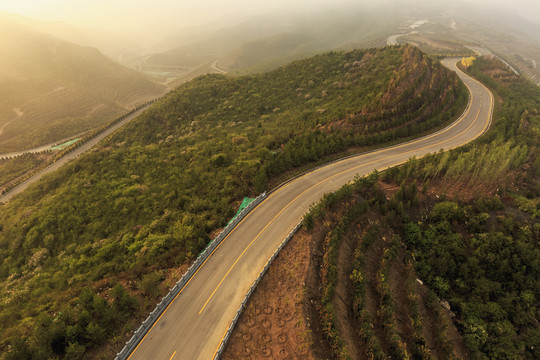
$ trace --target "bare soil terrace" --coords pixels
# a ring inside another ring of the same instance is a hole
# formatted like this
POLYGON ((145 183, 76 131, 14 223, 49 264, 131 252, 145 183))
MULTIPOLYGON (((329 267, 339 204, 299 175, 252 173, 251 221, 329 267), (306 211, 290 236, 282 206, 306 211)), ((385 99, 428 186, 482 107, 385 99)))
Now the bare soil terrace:
MULTIPOLYGON (((272 264, 249 301, 228 343, 222 359, 336 359, 321 328, 320 318, 321 304, 321 269, 324 255, 323 243, 327 234, 337 223, 352 202, 328 213, 323 221, 316 224, 314 230, 306 232, 303 228, 292 238, 272 264)), ((337 262, 339 267, 334 304, 339 325, 338 331, 346 346, 351 359, 368 359, 367 346, 357 336, 360 329, 359 319, 355 318, 351 306, 354 291, 349 276, 353 268, 354 254, 366 229, 380 220, 376 211, 370 211, 360 217, 349 226, 340 248, 337 262)), ((434 310, 427 306, 427 287, 418 281, 415 287, 419 316, 422 326, 421 334, 427 353, 438 358, 446 358, 445 346, 451 345, 453 358, 467 359, 468 355, 449 312, 439 303, 434 310), (448 344, 444 344, 436 334, 443 331, 448 344)), ((390 229, 384 229, 381 234, 368 248, 365 254, 366 306, 371 318, 371 327, 377 340, 385 354, 389 354, 391 345, 388 339, 381 313, 382 295, 378 277, 385 253, 394 235, 390 229)), ((407 282, 412 270, 406 263, 404 248, 400 250, 390 265, 388 279, 390 294, 394 303, 394 314, 397 332, 410 355, 414 341, 407 282)), ((389 198, 397 191, 397 185, 379 182, 379 186, 389 198)), ((423 195, 424 200, 437 195, 423 195)))

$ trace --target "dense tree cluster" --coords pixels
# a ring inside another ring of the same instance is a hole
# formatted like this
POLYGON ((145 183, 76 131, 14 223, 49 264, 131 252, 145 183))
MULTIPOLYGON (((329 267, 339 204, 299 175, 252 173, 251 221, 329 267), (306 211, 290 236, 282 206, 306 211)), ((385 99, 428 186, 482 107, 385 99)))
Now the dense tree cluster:
POLYGON ((38 359, 49 359, 63 356, 67 359, 78 359, 84 354, 86 347, 102 342, 115 334, 119 328, 124 328, 136 308, 136 300, 128 293, 122 285, 117 285, 111 289, 110 301, 101 296, 96 294, 89 288, 84 288, 71 306, 64 307, 52 315, 46 312, 38 314, 31 329, 27 329, 27 324, 22 325, 29 333, 26 339, 21 337, 15 338, 11 345, 11 351, 6 354, 5 359, 9 360, 38 359))
POLYGON ((41 162, 39 155, 28 153, 12 159, 0 159, 0 188, 7 183, 12 180, 20 176, 26 172, 39 165, 41 162))
POLYGON ((538 242, 540 231, 538 220, 540 190, 537 185, 540 172, 540 159, 537 155, 539 142, 540 117, 536 109, 540 108, 540 92, 537 87, 507 70, 504 65, 492 59, 478 58, 468 70, 488 84, 503 100, 496 108, 494 123, 489 133, 472 145, 446 153, 410 161, 404 166, 390 170, 385 176, 396 181, 436 181, 453 191, 463 188, 499 188, 499 194, 485 198, 478 198, 471 202, 441 201, 436 203, 421 221, 412 220, 403 225, 404 239, 415 255, 417 272, 439 296, 448 300, 458 319, 457 324, 472 358, 538 358, 540 347, 539 307, 540 288, 537 280, 540 276, 540 248, 538 242))
POLYGON ((448 201, 437 203, 428 215, 428 220, 420 225, 410 222, 405 225, 405 236, 407 244, 413 248, 420 277, 442 297, 448 300, 459 318, 459 325, 465 344, 475 357, 500 358, 537 358, 540 344, 540 330, 538 326, 538 300, 540 296, 540 288, 537 280, 540 276, 540 250, 537 241, 540 229, 531 217, 518 209, 507 208, 496 198, 486 200, 482 199, 471 205, 448 201))

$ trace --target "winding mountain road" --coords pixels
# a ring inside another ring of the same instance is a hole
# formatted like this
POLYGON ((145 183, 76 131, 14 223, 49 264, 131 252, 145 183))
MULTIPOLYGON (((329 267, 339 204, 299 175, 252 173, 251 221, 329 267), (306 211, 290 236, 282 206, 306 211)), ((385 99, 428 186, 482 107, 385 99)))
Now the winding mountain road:
POLYGON ((218 67, 217 64, 219 60, 220 59, 217 59, 212 62, 210 66, 211 68, 212 69, 220 74, 225 74, 228 72, 218 67))
POLYGON ((458 147, 475 139, 484 133, 490 125, 494 101, 491 92, 482 84, 459 71, 456 66, 458 59, 445 59, 442 64, 456 72, 467 86, 471 95, 469 104, 463 115, 451 125, 435 133, 415 140, 343 160, 319 168, 300 177, 276 190, 249 214, 244 219, 228 236, 201 267, 154 325, 130 356, 130 360, 212 359, 248 290, 265 264, 286 236, 302 218, 311 204, 319 200, 323 194, 334 191, 358 175, 363 176, 376 169, 380 170, 403 163, 413 156, 420 157, 427 154, 458 147))

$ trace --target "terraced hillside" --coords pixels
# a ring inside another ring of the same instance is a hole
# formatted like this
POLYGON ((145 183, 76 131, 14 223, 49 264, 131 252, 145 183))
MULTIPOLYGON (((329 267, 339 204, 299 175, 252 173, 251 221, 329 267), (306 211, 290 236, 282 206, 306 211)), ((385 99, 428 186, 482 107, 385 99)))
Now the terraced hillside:
POLYGON ((134 328, 167 288, 206 245, 215 231, 227 223, 243 197, 262 192, 276 177, 304 166, 312 166, 333 157, 403 140, 444 125, 464 110, 468 95, 457 76, 412 47, 391 47, 383 49, 329 53, 293 63, 268 73, 236 78, 219 75, 203 76, 179 87, 94 149, 39 182, 0 207, 0 287, 3 306, 0 312, 0 352, 40 358, 87 352, 107 342, 112 355, 129 331, 134 328))
POLYGON ((395 189, 386 194, 376 184, 376 177, 371 177, 368 181, 362 180, 326 197, 310 214, 316 221, 308 220, 279 256, 259 286, 244 313, 225 354, 224 359, 270 358, 334 359, 379 359, 394 358, 441 359, 450 358, 455 348, 457 358, 468 358, 462 340, 435 294, 418 280, 410 255, 400 247, 400 237, 388 224, 388 216, 382 215, 379 209, 386 209, 387 203, 386 197, 395 193, 395 189))
POLYGON ((7 20, 0 20, 0 45, 2 52, 0 59, 0 153, 26 149, 77 134, 107 122, 131 108, 139 104, 155 98, 163 93, 163 88, 137 73, 121 66, 106 58, 95 49, 72 44, 7 20))

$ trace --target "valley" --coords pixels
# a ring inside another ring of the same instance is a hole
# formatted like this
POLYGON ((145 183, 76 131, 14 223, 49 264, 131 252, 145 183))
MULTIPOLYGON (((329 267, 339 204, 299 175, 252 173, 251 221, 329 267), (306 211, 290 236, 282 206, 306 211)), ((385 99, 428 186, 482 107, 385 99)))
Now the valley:
POLYGON ((20 153, 12 154, 7 155, 14 157, 16 162, 22 156, 30 157, 33 152, 38 153, 46 151, 60 150, 57 155, 45 156, 45 161, 37 161, 25 171, 21 172, 16 176, 11 175, 8 179, 5 179, 7 191, 0 195, 0 203, 8 202, 14 196, 20 193, 32 184, 37 182, 44 176, 57 170, 87 151, 91 149, 103 139, 110 135, 130 121, 136 118, 153 103, 153 101, 149 104, 139 107, 141 108, 125 116, 122 120, 108 126, 96 133, 92 133, 84 139, 84 143, 79 138, 72 141, 65 142, 65 144, 76 144, 72 146, 68 146, 68 151, 61 151, 65 147, 56 148, 50 144, 36 149, 20 153), (22 179, 17 177, 27 175, 22 179), (38 165, 41 165, 41 170, 38 165))
POLYGON ((154 99, 164 94, 165 88, 141 74, 117 64, 102 55, 95 49, 79 46, 7 20, 0 20, 0 44, 5 52, 0 61, 0 154, 24 151, 77 135, 103 125, 139 105, 154 99))

